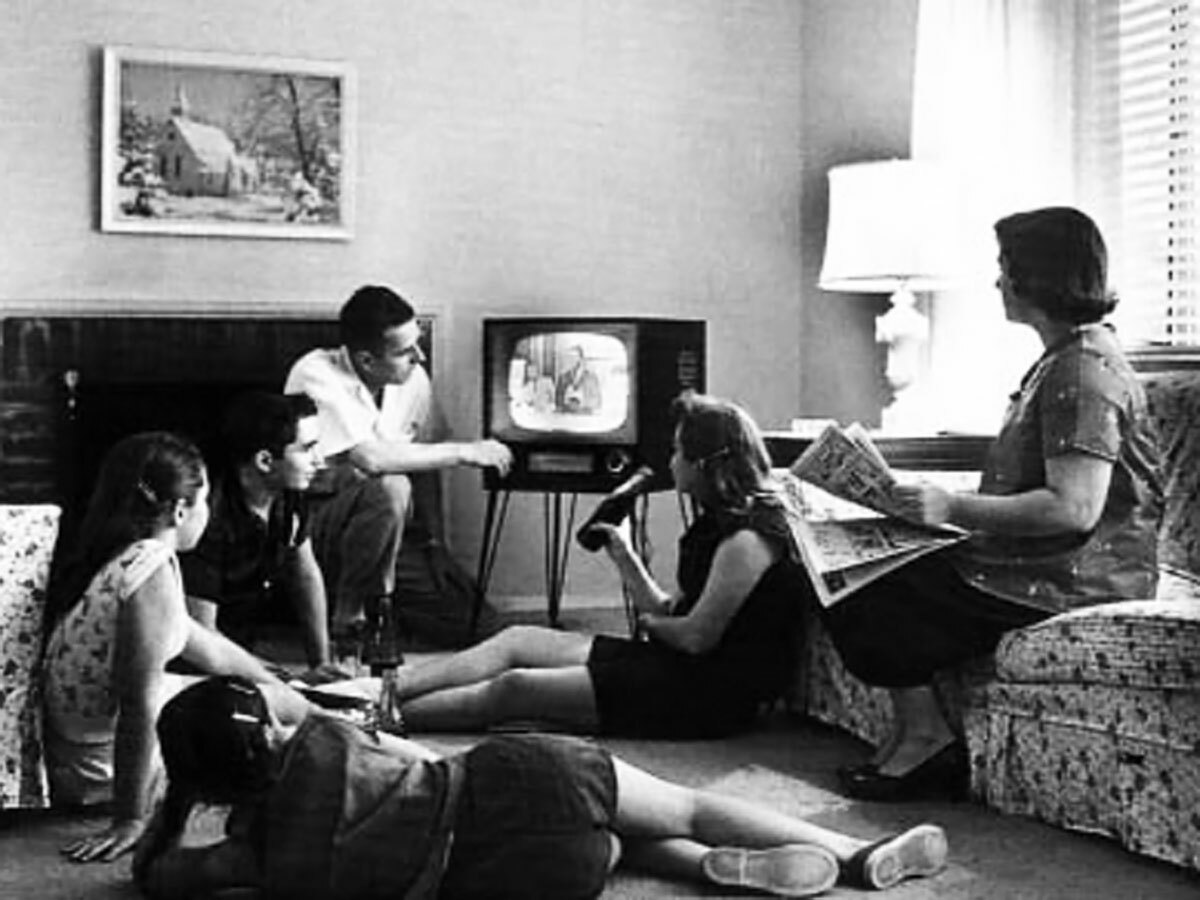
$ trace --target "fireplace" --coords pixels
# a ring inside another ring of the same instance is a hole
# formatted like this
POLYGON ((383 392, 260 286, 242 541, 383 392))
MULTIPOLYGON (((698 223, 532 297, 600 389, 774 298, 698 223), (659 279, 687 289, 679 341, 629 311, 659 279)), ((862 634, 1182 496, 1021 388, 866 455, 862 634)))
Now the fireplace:
POLYGON ((239 392, 250 389, 280 390, 292 361, 313 347, 337 345, 337 321, 326 319, 155 316, 151 317, 26 316, 3 319, 0 342, 0 502, 58 502, 71 518, 84 503, 104 453, 121 436, 145 429, 175 430, 194 438, 210 460, 225 405, 239 392))

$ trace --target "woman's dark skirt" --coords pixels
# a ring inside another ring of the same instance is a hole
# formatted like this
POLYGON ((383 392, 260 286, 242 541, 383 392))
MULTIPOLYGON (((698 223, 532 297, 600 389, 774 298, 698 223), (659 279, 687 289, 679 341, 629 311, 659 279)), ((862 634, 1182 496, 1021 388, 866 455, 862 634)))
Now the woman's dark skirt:
POLYGON ((823 620, 847 669, 867 684, 890 688, 916 687, 930 684, 935 672, 993 652, 1003 633, 1043 620, 1049 613, 980 591, 963 579, 943 553, 933 553, 899 568, 824 611, 823 620))

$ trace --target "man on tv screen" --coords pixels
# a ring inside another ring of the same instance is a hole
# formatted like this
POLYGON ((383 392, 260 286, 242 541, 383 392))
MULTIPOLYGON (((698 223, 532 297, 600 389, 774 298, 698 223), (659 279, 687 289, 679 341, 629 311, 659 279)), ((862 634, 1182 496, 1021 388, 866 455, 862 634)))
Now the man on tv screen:
MULTIPOLYGON (((319 449, 329 465, 320 489, 329 495, 313 503, 312 530, 315 551, 332 590, 332 636, 337 641, 360 633, 367 611, 376 600, 395 592, 397 559, 418 498, 417 512, 425 514, 429 539, 440 539, 440 521, 435 480, 413 476, 459 466, 497 468, 503 476, 511 465, 512 454, 505 445, 492 439, 467 442, 436 440, 431 384, 424 368, 421 328, 409 303, 387 287, 371 285, 359 288, 342 307, 339 318, 342 346, 309 351, 292 365, 284 391, 309 394, 317 405, 320 426, 319 449), (434 491, 417 498, 423 489, 434 491)), ((403 598, 398 598, 398 611, 404 620, 403 598)))
POLYGON ((602 402, 599 378, 589 365, 582 346, 577 344, 570 348, 568 367, 559 375, 556 385, 556 405, 559 411, 569 413, 592 414, 599 410, 602 402))

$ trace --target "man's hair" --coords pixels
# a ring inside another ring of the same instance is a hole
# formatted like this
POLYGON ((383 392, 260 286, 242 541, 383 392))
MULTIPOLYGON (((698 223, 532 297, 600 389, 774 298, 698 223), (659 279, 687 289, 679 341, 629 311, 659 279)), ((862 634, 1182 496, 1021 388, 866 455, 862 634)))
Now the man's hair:
POLYGON ((1000 250, 1014 293, 1035 305, 1054 321, 1082 324, 1098 321, 1113 310, 1118 302, 1107 286, 1107 253, 1103 237, 1093 220, 1079 210, 1069 207, 1049 207, 1011 215, 997 221, 994 227, 1000 250))
POLYGON ((299 420, 318 414, 317 405, 307 394, 278 394, 261 391, 253 391, 238 395, 226 411, 222 431, 222 444, 227 464, 236 466, 249 461, 261 450, 266 449, 275 457, 281 456, 287 446, 296 440, 299 420))
POLYGON ((342 307, 339 318, 341 342, 351 353, 364 350, 374 353, 380 352, 384 344, 384 334, 388 329, 405 324, 415 317, 414 309, 405 299, 387 287, 376 285, 369 285, 358 288, 342 307))

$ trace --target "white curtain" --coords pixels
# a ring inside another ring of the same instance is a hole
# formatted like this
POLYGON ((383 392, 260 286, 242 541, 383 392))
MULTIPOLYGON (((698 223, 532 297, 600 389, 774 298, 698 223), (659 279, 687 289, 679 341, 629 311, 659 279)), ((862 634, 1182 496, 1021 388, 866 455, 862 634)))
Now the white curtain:
POLYGON ((954 181, 958 202, 959 266, 953 287, 934 298, 928 378, 941 428, 991 432, 998 428, 1007 397, 1042 350, 1032 329, 1005 323, 1000 298, 994 286, 998 271, 993 222, 1007 213, 1048 205, 1076 205, 1074 97, 1077 65, 1076 34, 1083 0, 920 0, 915 68, 912 157, 939 164, 954 181))

